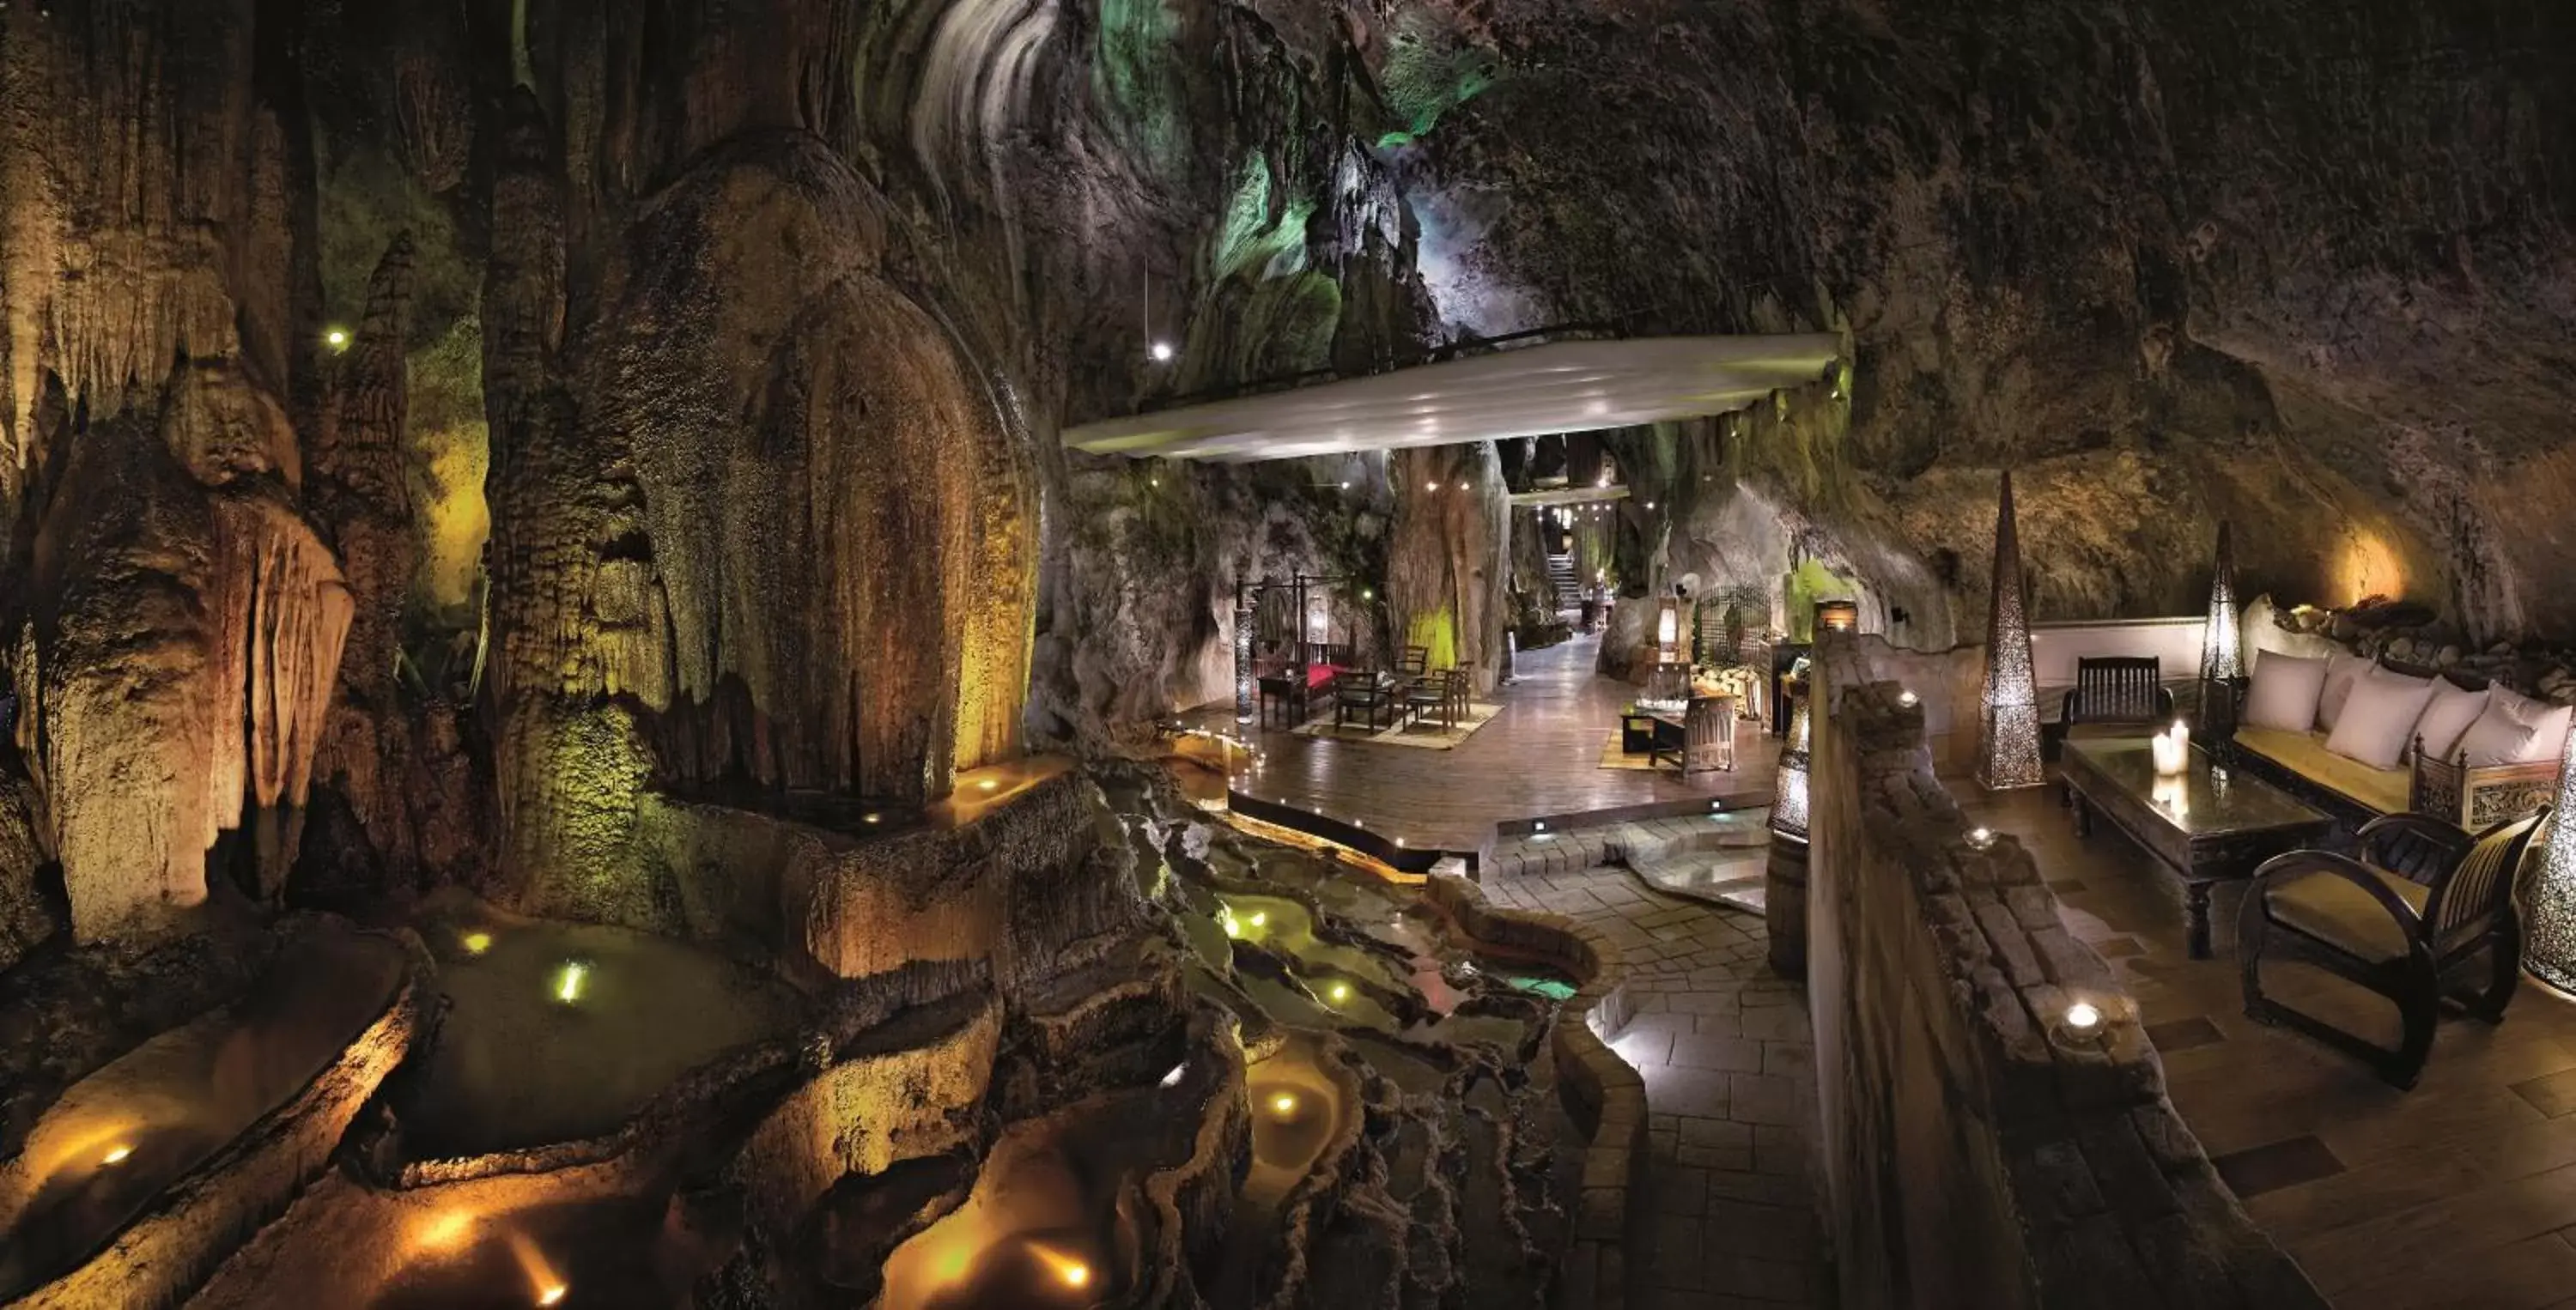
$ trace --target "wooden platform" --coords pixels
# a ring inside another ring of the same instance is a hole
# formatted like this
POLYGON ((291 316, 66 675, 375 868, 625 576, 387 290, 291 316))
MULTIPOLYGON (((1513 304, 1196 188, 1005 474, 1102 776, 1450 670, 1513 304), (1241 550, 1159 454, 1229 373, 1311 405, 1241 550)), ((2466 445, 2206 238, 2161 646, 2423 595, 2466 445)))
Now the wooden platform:
MULTIPOLYGON (((1597 638, 1581 638, 1518 656, 1517 679, 1495 693, 1503 712, 1455 749, 1443 751, 1301 737, 1279 727, 1258 731, 1263 757, 1249 781, 1253 793, 1401 837, 1409 844, 1463 852, 1483 850, 1500 821, 1724 795, 1769 795, 1777 744, 1750 722, 1740 726, 1737 769, 1682 777, 1674 773, 1602 769, 1599 761, 1604 735, 1617 732, 1619 711, 1636 695, 1634 686, 1594 674, 1597 638)), ((1231 706, 1205 708, 1186 717, 1195 726, 1232 726, 1231 706)))
MULTIPOLYGON (((1956 778, 1951 791, 1975 820, 2023 840, 2060 898, 2069 928, 2107 957, 2142 1004, 2149 1034, 2161 1051, 2172 1099, 2251 1214, 2344 1310, 2441 1305, 2506 1310, 2576 1305, 2576 1005, 2525 981, 2500 1028, 2446 1016, 2418 1088, 2396 1092, 2356 1063, 2285 1031, 2258 1026, 2244 1017, 2233 939, 2242 883, 2221 885, 2214 900, 2215 959, 2186 959, 2179 892, 2174 881, 2123 836, 2103 828, 2079 841, 2052 788, 1991 796, 1956 778)), ((2396 1025, 2387 1004, 2296 966, 2266 973, 2267 986, 2384 1041, 2396 1025)))

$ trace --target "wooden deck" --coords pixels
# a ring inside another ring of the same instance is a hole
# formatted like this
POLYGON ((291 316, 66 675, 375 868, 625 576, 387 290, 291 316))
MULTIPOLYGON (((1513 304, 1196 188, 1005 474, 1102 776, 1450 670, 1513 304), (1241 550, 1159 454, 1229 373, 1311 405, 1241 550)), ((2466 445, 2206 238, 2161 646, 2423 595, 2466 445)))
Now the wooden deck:
MULTIPOLYGON (((1518 657, 1516 681, 1496 692, 1504 711, 1456 748, 1447 750, 1301 737, 1281 727, 1258 731, 1263 757, 1251 779, 1254 793, 1404 838, 1408 845, 1465 851, 1482 850, 1498 821, 1714 796, 1768 798, 1777 744, 1748 723, 1740 726, 1737 770, 1682 778, 1674 773, 1600 768, 1602 750, 1636 688, 1593 673, 1597 639, 1580 638, 1518 657)), ((1195 711, 1190 720, 1201 726, 1231 726, 1231 705, 1195 711)))
MULTIPOLYGON (((2243 1015, 2233 934, 2242 883, 2222 885, 2214 898, 2215 959, 2186 959, 2179 896, 2171 879, 2120 834, 2105 827, 2079 841, 2052 788, 1989 797, 1965 780, 1946 780, 1974 819, 2023 840, 2060 897, 2068 927, 2107 956, 2139 1001, 2163 1061, 2173 1101, 2249 1211, 2343 1310, 2444 1306, 2505 1310, 2576 1305, 2576 1005, 2526 981, 2500 1028, 2446 1017, 2421 1082, 2411 1093, 2392 1090, 2354 1062, 2287 1032, 2255 1025, 2243 1015)), ((2386 1004, 2299 967, 2266 973, 2266 986, 2385 1041, 2395 1026, 2386 1004)))

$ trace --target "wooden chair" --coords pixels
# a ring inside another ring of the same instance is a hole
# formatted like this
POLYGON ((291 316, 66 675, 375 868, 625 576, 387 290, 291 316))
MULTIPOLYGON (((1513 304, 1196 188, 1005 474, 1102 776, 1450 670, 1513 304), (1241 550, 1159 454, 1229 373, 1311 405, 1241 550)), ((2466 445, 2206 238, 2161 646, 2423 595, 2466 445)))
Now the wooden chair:
POLYGON ((1390 689, 1382 677, 1360 674, 1337 678, 1333 687, 1335 703, 1334 726, 1337 731, 1345 727, 1349 718, 1355 711, 1361 718, 1365 726, 1374 732, 1381 727, 1379 720, 1381 710, 1389 706, 1390 689))
POLYGON ((2239 949, 2246 1013, 2258 1022, 2284 1024, 2361 1060, 2401 1090, 2413 1086, 2429 1054, 2442 1001, 2448 999, 2490 1024, 2499 1023, 2518 982, 2521 936, 2513 895, 2517 871, 2546 810, 2540 811, 2495 825, 2473 837, 2438 819, 2409 812, 2387 816, 2360 828, 2357 858, 2314 850, 2285 853, 2261 865, 2247 891, 2239 921, 2239 949), (2266 954, 2314 965, 2392 1000, 2402 1022, 2401 1044, 2392 1051, 2264 995, 2258 970, 2266 954), (2484 981, 2449 988, 2444 981, 2482 953, 2488 957, 2484 981))
POLYGON ((1409 645, 1404 647, 1397 664, 1397 672, 1405 676, 1420 677, 1428 673, 1428 647, 1409 645))
POLYGON ((2070 727, 2078 724, 2160 728, 2173 721, 2175 709, 2172 693, 2163 686, 2158 657, 2090 657, 2078 659, 2077 685, 2065 693, 2061 707, 2061 723, 2070 727))
POLYGON ((1454 728, 1457 721, 1449 688, 1459 673, 1453 669, 1421 675, 1406 685, 1404 692, 1404 710, 1415 723, 1436 715, 1449 727, 1454 728))
MULTIPOLYGON (((2172 693, 2162 685, 2160 661, 2157 657, 2113 657, 2078 658, 2077 685, 2064 694, 2058 730, 2061 736, 2097 735, 2101 732, 2149 734, 2173 722, 2175 709, 2172 693)), ((2061 804, 2073 805, 2072 792, 2061 782, 2061 804)))
POLYGON ((1685 774, 1710 770, 1731 771, 1736 767, 1735 752, 1736 701, 1731 696, 1701 696, 1690 699, 1685 716, 1686 747, 1682 767, 1685 774))

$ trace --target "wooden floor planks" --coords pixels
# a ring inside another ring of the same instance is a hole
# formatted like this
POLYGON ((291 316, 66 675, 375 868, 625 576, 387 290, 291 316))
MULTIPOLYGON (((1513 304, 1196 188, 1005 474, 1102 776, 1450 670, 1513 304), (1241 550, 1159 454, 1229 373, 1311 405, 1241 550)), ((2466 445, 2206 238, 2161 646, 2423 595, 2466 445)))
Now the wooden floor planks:
MULTIPOLYGON (((1517 679, 1495 693, 1503 712, 1453 750, 1446 750, 1300 737, 1279 726, 1258 731, 1263 757, 1248 781, 1254 794, 1404 838, 1409 844, 1461 851, 1482 849, 1498 821, 1720 795, 1768 795, 1773 783, 1774 743, 1753 723, 1740 724, 1737 770, 1682 777, 1671 772, 1599 768, 1604 740, 1618 731, 1620 710, 1634 697, 1635 687, 1593 673, 1598 640, 1580 636, 1560 645, 1516 656, 1517 679)), ((1192 720, 1205 726, 1231 725, 1230 707, 1196 712, 1192 720)))

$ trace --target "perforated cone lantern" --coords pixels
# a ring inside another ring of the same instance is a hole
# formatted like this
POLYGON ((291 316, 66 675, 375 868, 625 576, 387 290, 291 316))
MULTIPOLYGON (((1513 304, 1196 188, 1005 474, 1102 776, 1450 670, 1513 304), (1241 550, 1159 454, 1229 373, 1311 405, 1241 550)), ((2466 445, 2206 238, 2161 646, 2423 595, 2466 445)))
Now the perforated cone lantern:
POLYGON ((1802 845, 1808 840, 1809 804, 1809 776, 1813 728, 1808 696, 1793 693, 1787 738, 1776 762, 1775 791, 1769 825, 1774 835, 1802 845))
POLYGON ((2242 675, 2242 656, 2235 601, 2231 534, 2229 525, 2222 521, 2218 530, 2215 567, 2205 627, 2200 676, 2205 680, 2232 681, 2242 675))
POLYGON ((1986 668, 1983 687, 1978 781, 1994 791, 2042 784, 2036 689, 2009 471, 2002 475, 1996 536, 1986 668))
POLYGON ((2544 832, 2547 844, 2542 853, 2540 868, 2527 887, 2528 916, 2523 967, 2561 993, 2576 994, 2576 809, 2576 769, 2569 766, 2576 757, 2576 732, 2571 732, 2562 750, 2561 768, 2555 804, 2544 832))

